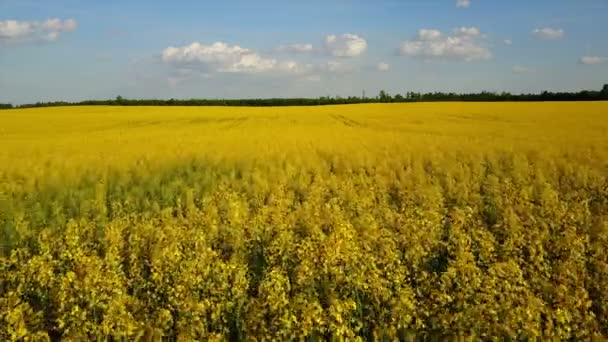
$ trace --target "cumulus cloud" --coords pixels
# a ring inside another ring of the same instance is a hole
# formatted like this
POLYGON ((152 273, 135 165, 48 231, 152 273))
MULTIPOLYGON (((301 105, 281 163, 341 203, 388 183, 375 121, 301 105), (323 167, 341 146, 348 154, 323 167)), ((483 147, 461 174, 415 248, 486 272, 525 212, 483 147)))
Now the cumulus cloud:
POLYGON ((312 44, 307 43, 305 44, 297 44, 283 45, 279 46, 278 50, 281 51, 292 53, 309 53, 314 51, 314 48, 312 44))
POLYGON ((579 59, 580 64, 593 65, 607 63, 608 61, 608 57, 594 56, 584 56, 579 59))
POLYGON ((546 40, 555 40, 563 38, 566 32, 562 29, 551 28, 545 27, 547 28, 540 28, 534 29, 532 32, 535 37, 546 40))
POLYGON ((453 31, 454 35, 459 36, 477 37, 481 35, 481 33, 479 29, 475 27, 458 27, 460 28, 455 28, 453 31))
POLYGON ((440 39, 442 35, 442 32, 438 30, 432 29, 420 29, 418 32, 418 39, 422 41, 435 41, 440 39))
POLYGON ((513 44, 512 40, 508 39, 504 39, 506 40, 503 40, 503 43, 508 46, 511 46, 513 44))
POLYGON ((28 21, 6 20, 0 21, 0 43, 8 43, 40 40, 53 41, 58 39, 62 33, 75 31, 77 27, 77 22, 73 19, 60 20, 56 18, 52 18, 42 22, 34 21, 28 21))
POLYGON ((381 62, 377 64, 377 70, 382 72, 387 71, 390 69, 390 65, 389 64, 384 62, 381 62))
POLYGON ((366 51, 367 47, 367 43, 365 39, 359 36, 354 34, 347 33, 339 36, 337 35, 328 35, 325 40, 325 48, 329 54, 335 57, 354 57, 358 56, 362 54, 366 51))
POLYGON ((487 60, 492 57, 492 53, 487 47, 482 44, 484 37, 479 29, 475 27, 461 27, 453 30, 452 34, 448 35, 443 34, 441 31, 433 29, 420 29, 417 35, 414 39, 403 42, 399 49, 399 54, 403 56, 421 58, 428 60, 438 59, 453 60, 463 60, 468 62, 480 60, 487 60))
POLYGON ((210 72, 231 73, 249 73, 276 72, 299 73, 303 72, 309 67, 293 61, 281 61, 271 58, 266 58, 251 50, 237 45, 231 46, 223 42, 216 42, 210 45, 206 45, 196 42, 189 45, 180 47, 169 47, 163 50, 161 57, 163 62, 181 67, 188 67, 203 68, 210 72))
POLYGON ((471 3, 471 1, 469 0, 456 0, 456 6, 460 8, 466 8, 470 7, 471 3))

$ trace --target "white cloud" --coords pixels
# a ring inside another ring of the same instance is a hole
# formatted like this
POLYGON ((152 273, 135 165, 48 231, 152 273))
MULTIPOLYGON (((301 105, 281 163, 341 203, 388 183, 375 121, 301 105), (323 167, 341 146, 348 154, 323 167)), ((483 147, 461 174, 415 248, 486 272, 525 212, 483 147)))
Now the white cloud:
POLYGON ((54 17, 43 22, 31 21, 26 21, 8 20, 0 21, 0 43, 8 43, 29 41, 42 40, 53 41, 59 38, 61 33, 74 31, 77 27, 77 22, 73 19, 61 20, 54 17))
POLYGON ((512 70, 513 73, 520 74, 527 73, 531 71, 529 68, 517 65, 513 67, 512 70))
POLYGON ((72 19, 68 19, 62 22, 60 19, 54 18, 53 19, 49 19, 41 24, 43 29, 49 32, 63 32, 61 31, 69 32, 74 31, 77 27, 76 21, 72 19))
POLYGON ((295 44, 285 45, 279 46, 278 50, 293 53, 309 53, 314 51, 314 48, 312 44, 307 43, 305 44, 295 44))
POLYGON ((594 56, 584 56, 579 59, 580 63, 588 65, 593 65, 607 63, 608 61, 608 57, 594 56))
POLYGON ((540 28, 534 29, 532 33, 538 38, 548 40, 555 40, 563 38, 565 34, 564 30, 560 28, 561 29, 550 28, 546 27, 548 28, 540 28))
POLYGON ((275 59, 262 57, 257 53, 249 49, 243 48, 237 45, 231 46, 222 42, 216 42, 210 45, 206 45, 196 42, 189 45, 181 47, 169 47, 163 50, 161 58, 163 62, 179 66, 200 67, 211 72, 230 73, 246 73, 277 72, 298 73, 305 72, 310 66, 303 66, 293 61, 279 61, 275 59))
POLYGON ((418 37, 420 40, 427 41, 434 41, 439 40, 442 36, 442 35, 441 31, 433 29, 420 29, 418 32, 418 37))
POLYGON ((384 62, 381 62, 377 64, 377 70, 380 71, 384 72, 390 70, 390 66, 389 64, 384 62))
POLYGON ((456 6, 460 8, 466 8, 470 7, 471 3, 471 1, 469 0, 457 0, 456 2, 456 6))
POLYGON ((513 44, 512 40, 508 39, 505 39, 503 42, 505 45, 510 46, 513 44))
POLYGON ((413 39, 402 43, 399 50, 399 54, 403 56, 422 58, 426 60, 439 59, 462 60, 469 62, 479 60, 489 60, 492 56, 491 51, 481 43, 484 37, 478 28, 472 27, 462 27, 454 29, 453 34, 449 36, 444 35, 441 31, 432 29, 423 29, 419 30, 417 36, 413 39))
POLYGON ((0 21, 0 40, 3 41, 13 40, 17 40, 30 35, 33 29, 30 22, 21 22, 14 20, 6 20, 4 21, 0 21))
POLYGON ((481 35, 481 33, 479 29, 475 27, 458 27, 460 28, 455 28, 453 31, 456 36, 461 36, 476 37, 481 35))
POLYGON ((325 47, 330 55, 337 57, 354 57, 358 56, 362 54, 366 51, 367 47, 367 43, 365 39, 354 34, 347 33, 339 36, 335 35, 328 35, 325 40, 325 47))

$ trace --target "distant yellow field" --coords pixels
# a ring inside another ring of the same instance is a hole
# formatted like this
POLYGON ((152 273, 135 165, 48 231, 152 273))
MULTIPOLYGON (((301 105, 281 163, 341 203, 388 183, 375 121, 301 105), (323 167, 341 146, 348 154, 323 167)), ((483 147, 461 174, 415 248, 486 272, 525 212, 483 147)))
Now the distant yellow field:
POLYGON ((8 340, 231 340, 407 340, 411 337, 484 340, 493 338, 583 340, 608 336, 608 102, 562 103, 432 103, 260 108, 230 107, 71 107, 0 111, 0 341, 8 340))
POLYGON ((0 118, 0 171, 43 177, 51 170, 66 172, 71 176, 85 168, 131 166, 141 158, 153 163, 171 162, 183 158, 201 157, 222 160, 259 159, 274 158, 292 160, 315 158, 316 152, 344 154, 370 158, 383 158, 401 154, 414 154, 437 150, 443 153, 459 152, 487 152, 496 149, 534 149, 544 153, 560 153, 569 150, 579 154, 590 148, 604 152, 608 145, 608 102, 582 103, 432 103, 347 105, 343 106, 255 108, 237 107, 67 107, 1 111, 0 118))

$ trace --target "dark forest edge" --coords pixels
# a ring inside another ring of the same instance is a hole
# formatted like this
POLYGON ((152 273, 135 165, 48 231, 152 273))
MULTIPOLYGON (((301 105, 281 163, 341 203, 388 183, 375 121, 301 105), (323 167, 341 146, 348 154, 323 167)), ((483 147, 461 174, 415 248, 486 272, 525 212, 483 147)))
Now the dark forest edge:
POLYGON ((391 95, 383 90, 375 97, 358 97, 354 96, 346 97, 290 98, 243 99, 127 99, 120 96, 109 100, 88 100, 77 102, 56 101, 52 102, 39 102, 31 104, 14 105, 0 103, 0 109, 9 109, 62 106, 89 106, 102 105, 125 106, 254 106, 258 107, 275 106, 310 106, 348 104, 377 103, 437 102, 442 101, 485 102, 499 102, 514 101, 518 102, 541 101, 597 101, 608 100, 608 84, 605 84, 601 91, 591 91, 585 90, 578 92, 551 92, 545 91, 538 94, 519 94, 487 92, 462 94, 438 92, 426 93, 408 92, 404 95, 399 94, 391 95))

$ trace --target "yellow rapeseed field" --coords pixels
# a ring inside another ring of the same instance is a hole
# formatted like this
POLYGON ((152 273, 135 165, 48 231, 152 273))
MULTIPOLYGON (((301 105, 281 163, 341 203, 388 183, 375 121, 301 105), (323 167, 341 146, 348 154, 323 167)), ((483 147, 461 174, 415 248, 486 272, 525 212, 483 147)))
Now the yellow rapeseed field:
POLYGON ((608 165, 608 102, 520 103, 460 103, 456 102, 299 107, 60 107, 0 111, 0 340, 94 339, 263 340, 355 340, 404 339, 413 336, 528 339, 534 337, 569 339, 608 338, 608 165))

